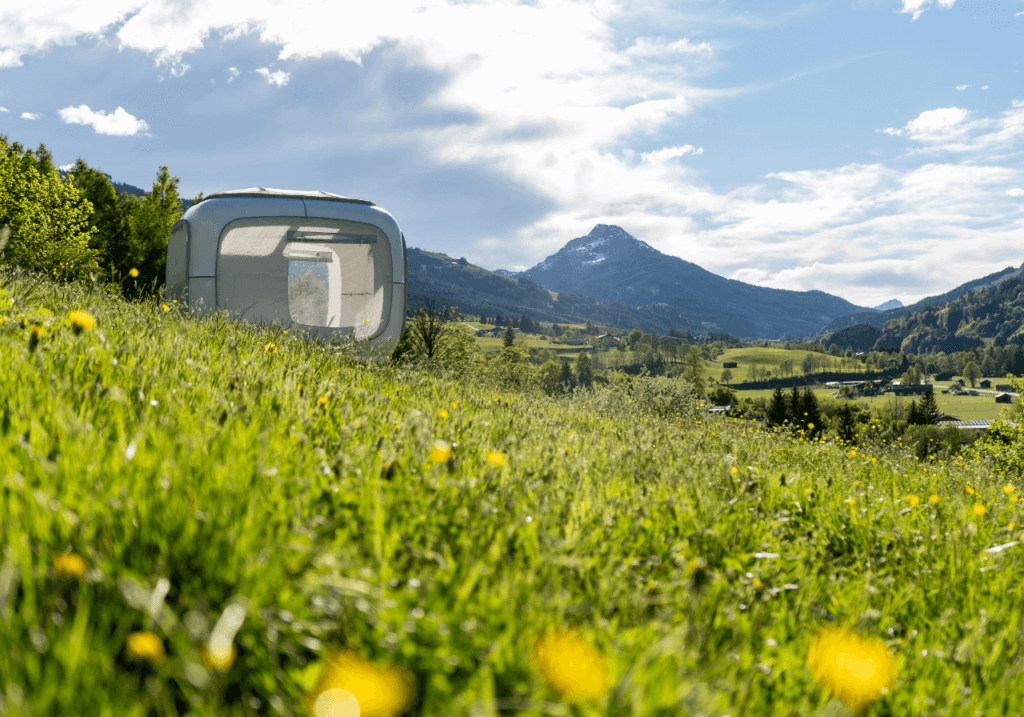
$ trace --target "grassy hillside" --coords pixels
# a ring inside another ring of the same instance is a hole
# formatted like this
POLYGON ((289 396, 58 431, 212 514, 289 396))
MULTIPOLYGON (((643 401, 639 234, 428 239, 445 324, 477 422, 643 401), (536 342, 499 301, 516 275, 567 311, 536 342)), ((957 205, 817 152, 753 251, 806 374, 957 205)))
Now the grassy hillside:
POLYGON ((1018 631, 1024 612, 1020 545, 985 551, 1022 538, 1016 488, 981 458, 921 465, 898 448, 864 449, 767 433, 748 422, 706 418, 682 385, 664 379, 611 386, 563 400, 512 392, 482 377, 439 375, 356 359, 350 353, 215 317, 196 320, 158 302, 131 304, 81 287, 0 279, 0 360, 8 379, 0 383, 0 644, 0 703, 9 714, 166 715, 304 715, 324 709, 325 700, 359 696, 363 715, 542 715, 813 715, 830 701, 824 683, 858 705, 888 686, 871 715, 1006 714, 1024 701, 1018 631), (826 649, 807 667, 813 636, 829 625, 849 626, 884 648, 863 653, 882 673, 851 694, 826 649), (537 638, 552 625, 576 628, 563 651, 537 638), (75 334, 69 313, 87 311, 95 326, 75 334), (895 659, 891 684, 885 650, 895 659))

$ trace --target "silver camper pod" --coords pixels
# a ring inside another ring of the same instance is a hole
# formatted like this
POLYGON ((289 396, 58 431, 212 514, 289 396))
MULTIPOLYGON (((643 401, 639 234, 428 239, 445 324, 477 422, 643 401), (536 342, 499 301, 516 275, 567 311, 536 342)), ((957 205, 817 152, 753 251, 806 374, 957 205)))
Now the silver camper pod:
POLYGON ((256 323, 278 323, 313 338, 344 338, 351 335, 383 349, 396 343, 402 331, 406 309, 406 263, 404 238, 392 216, 369 201, 349 198, 321 191, 294 191, 258 187, 211 194, 189 208, 172 229, 168 247, 166 278, 167 295, 197 312, 220 310, 256 323))

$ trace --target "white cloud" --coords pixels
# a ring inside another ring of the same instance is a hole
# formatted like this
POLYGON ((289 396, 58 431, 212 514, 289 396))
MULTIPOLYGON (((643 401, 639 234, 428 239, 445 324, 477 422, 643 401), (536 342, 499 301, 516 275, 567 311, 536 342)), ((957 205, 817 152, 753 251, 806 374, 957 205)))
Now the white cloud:
POLYGON ((962 91, 967 89, 971 86, 963 83, 962 85, 958 85, 954 88, 958 91, 962 91))
POLYGON ((38 113, 25 112, 21 114, 21 119, 34 120, 41 119, 42 115, 38 113))
POLYGON ((1006 192, 1008 196, 1015 197, 1020 197, 1024 196, 1024 189, 1017 187, 1015 187, 1010 189, 1006 192))
POLYGON ((279 71, 273 73, 272 74, 268 68, 259 68, 254 71, 266 78, 269 84, 274 84, 278 86, 284 86, 288 81, 290 77, 290 73, 279 71))
POLYGON ((916 118, 907 123, 905 130, 908 136, 916 141, 925 142, 935 142, 946 141, 952 137, 963 132, 964 128, 964 121, 968 118, 969 111, 956 107, 931 110, 923 112, 916 118))
POLYGON ((988 85, 984 85, 982 88, 982 90, 988 90, 989 88, 989 86, 988 85))
POLYGON ((695 155, 699 155, 703 154, 703 148, 696 148, 689 144, 681 146, 664 148, 660 150, 641 154, 642 162, 661 163, 691 153, 695 155))
POLYGON ((75 164, 73 163, 63 165, 59 166, 59 169, 66 172, 69 172, 74 168, 75 164))
MULTIPOLYGON (((897 12, 904 14, 913 13, 912 21, 918 19, 924 11, 934 0, 902 0, 902 9, 897 12)), ((946 9, 951 8, 955 4, 956 0, 937 0, 937 4, 941 7, 946 9)))
POLYGON ((114 112, 108 115, 104 110, 94 111, 84 104, 77 107, 70 106, 59 110, 59 114, 66 124, 74 124, 91 125, 97 134, 120 136, 135 136, 143 133, 150 128, 145 121, 138 119, 119 106, 114 112))
POLYGON ((0 112, 4 112, 5 113, 9 112, 9 110, 3 107, 0 107, 0 112))
POLYGON ((893 128, 887 128, 879 130, 875 130, 876 133, 883 133, 887 134, 891 136, 902 136, 905 130, 893 128))
POLYGON ((233 67, 229 67, 228 72, 230 73, 230 77, 228 78, 227 83, 231 83, 239 74, 238 68, 233 67))
POLYGON ((642 37, 636 40, 632 46, 625 51, 626 56, 641 57, 660 56, 674 54, 695 54, 712 55, 712 47, 707 41, 699 44, 693 44, 686 38, 671 42, 663 39, 652 40, 642 37))
POLYGON ((21 67, 23 55, 36 53, 56 45, 72 44, 80 36, 97 37, 113 25, 124 20, 126 16, 145 4, 145 0, 106 0, 96 3, 84 2, 80 0, 49 0, 42 2, 31 0, 5 0, 0 9, 0 67, 21 67))

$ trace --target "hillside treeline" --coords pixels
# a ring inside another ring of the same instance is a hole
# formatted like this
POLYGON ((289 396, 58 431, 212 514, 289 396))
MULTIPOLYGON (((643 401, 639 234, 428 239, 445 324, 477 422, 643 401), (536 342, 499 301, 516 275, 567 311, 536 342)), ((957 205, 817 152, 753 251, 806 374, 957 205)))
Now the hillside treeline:
POLYGON ((878 350, 884 347, 897 347, 907 354, 933 353, 944 352, 949 354, 983 346, 985 339, 993 339, 996 345, 1001 346, 1011 343, 1024 344, 1024 287, 1020 279, 1014 278, 995 286, 964 294, 945 304, 934 305, 905 316, 889 320, 881 330, 866 324, 859 324, 834 333, 825 341, 858 351, 878 350))
POLYGON ((0 251, 0 263, 67 279, 94 279, 102 283, 116 285, 129 294, 151 289, 163 283, 166 263, 166 249, 171 227, 181 217, 181 204, 177 191, 179 179, 170 175, 166 166, 159 167, 151 191, 140 198, 124 191, 119 194, 106 175, 79 159, 63 178, 44 144, 32 151, 0 134, 0 225, 9 227, 9 237, 0 251))

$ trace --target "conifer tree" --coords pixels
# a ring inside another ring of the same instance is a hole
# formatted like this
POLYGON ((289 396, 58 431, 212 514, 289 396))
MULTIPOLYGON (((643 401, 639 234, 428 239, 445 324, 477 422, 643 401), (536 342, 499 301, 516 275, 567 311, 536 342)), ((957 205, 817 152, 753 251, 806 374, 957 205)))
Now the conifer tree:
POLYGON ((919 419, 922 424, 931 425, 936 425, 942 417, 942 413, 939 408, 935 399, 931 388, 929 388, 924 395, 920 403, 918 414, 919 419))
POLYGON ((815 436, 823 430, 823 422, 817 399, 809 387, 806 387, 803 393, 802 402, 803 412, 806 412, 806 416, 801 415, 797 422, 806 430, 809 431, 811 436, 815 436), (809 427, 813 424, 813 428, 809 427))
POLYGON ((915 425, 923 423, 921 413, 915 401, 911 400, 907 413, 907 419, 908 425, 915 425))
POLYGON ((771 397, 768 409, 768 415, 767 417, 769 425, 776 426, 780 426, 787 417, 788 409, 785 397, 780 384, 776 384, 775 389, 771 397))
POLYGON ((787 417, 791 425, 800 425, 804 418, 803 414, 804 410, 799 390, 795 382, 794 383, 789 403, 789 409, 787 417))

